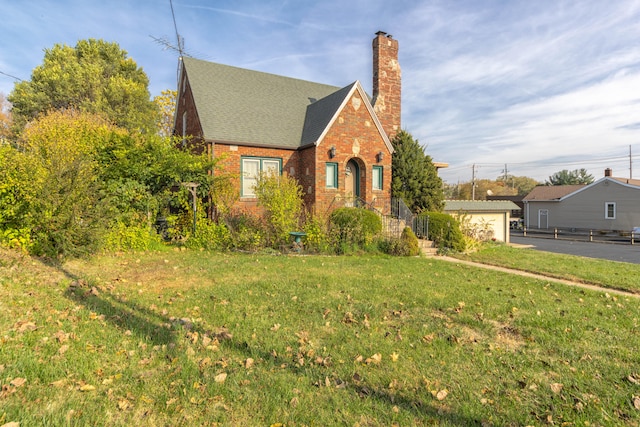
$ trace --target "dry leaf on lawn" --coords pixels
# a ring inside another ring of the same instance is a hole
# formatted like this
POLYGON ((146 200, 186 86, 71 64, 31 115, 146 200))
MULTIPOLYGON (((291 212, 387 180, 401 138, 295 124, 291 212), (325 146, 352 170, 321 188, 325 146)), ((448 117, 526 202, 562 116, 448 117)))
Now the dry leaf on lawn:
POLYGON ((563 384, 559 383, 552 383, 550 386, 551 389, 553 393, 558 394, 562 391, 563 387, 563 384))
POLYGON ((437 400, 443 401, 447 396, 448 394, 448 390, 444 389, 439 391, 438 391, 436 395, 437 400))
POLYGON ((216 375, 214 379, 215 382, 218 383, 224 383, 227 377, 227 374, 225 373, 221 373, 217 375, 216 375))
POLYGON ((27 380, 24 378, 14 378, 9 384, 17 388, 25 384, 27 380))

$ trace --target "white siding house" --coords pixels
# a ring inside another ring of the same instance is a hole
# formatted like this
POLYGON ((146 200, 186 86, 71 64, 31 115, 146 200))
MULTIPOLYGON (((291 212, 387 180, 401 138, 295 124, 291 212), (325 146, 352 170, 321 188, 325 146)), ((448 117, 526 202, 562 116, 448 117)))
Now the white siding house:
POLYGON ((510 239, 510 217, 511 211, 519 209, 517 205, 511 201, 503 200, 488 201, 446 200, 445 203, 444 212, 457 217, 462 220, 468 221, 468 225, 485 234, 487 231, 490 236, 485 236, 502 242, 509 243, 510 239))

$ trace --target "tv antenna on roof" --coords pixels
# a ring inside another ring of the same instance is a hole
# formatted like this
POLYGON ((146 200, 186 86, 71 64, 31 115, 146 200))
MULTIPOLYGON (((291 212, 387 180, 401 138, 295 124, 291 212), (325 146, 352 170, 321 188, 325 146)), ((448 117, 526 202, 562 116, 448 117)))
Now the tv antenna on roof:
POLYGON ((160 38, 150 36, 155 42, 161 45, 166 49, 170 49, 178 52, 180 59, 184 56, 192 56, 185 52, 184 47, 184 39, 178 32, 174 9, 173 7, 172 0, 169 0, 171 9, 173 23, 175 32, 177 46, 168 41, 166 37, 160 38))

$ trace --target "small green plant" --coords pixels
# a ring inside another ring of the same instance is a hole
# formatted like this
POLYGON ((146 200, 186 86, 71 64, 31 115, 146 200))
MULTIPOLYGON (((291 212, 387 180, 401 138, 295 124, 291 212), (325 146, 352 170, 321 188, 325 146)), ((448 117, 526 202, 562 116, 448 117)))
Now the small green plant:
POLYGON ((405 227, 402 232, 400 237, 393 237, 382 239, 379 243, 379 249, 385 253, 396 256, 415 256, 419 255, 420 251, 418 239, 411 229, 410 227, 405 227))

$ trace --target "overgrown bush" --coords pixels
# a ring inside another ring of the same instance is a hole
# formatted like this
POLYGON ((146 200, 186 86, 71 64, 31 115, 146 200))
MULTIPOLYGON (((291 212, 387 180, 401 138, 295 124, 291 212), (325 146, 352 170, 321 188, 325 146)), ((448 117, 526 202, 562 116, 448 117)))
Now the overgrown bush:
POLYGON ((328 227, 328 219, 318 214, 309 217, 308 216, 303 229, 306 234, 305 241, 305 250, 308 252, 314 252, 325 253, 331 251, 331 242, 328 227))
POLYGON ((162 239, 155 231, 146 224, 132 225, 128 225, 123 222, 118 222, 110 228, 105 237, 105 249, 117 251, 140 250, 151 250, 162 245, 162 239))
POLYGON ((400 237, 393 237, 381 240, 379 244, 380 250, 385 253, 396 256, 415 256, 419 255, 420 251, 418 239, 417 237, 409 227, 405 227, 400 237))
POLYGON ((267 242, 266 235, 266 226, 261 218, 255 216, 244 212, 229 214, 225 219, 225 223, 231 235, 231 249, 249 251, 255 251, 264 248, 267 242))
POLYGON ((465 248, 463 235, 461 231, 459 221, 449 214, 437 212, 429 212, 420 214, 420 216, 428 216, 429 220, 428 230, 429 240, 433 241, 440 251, 446 251, 463 252, 465 248))
POLYGON ((331 232, 335 239, 336 248, 339 253, 344 253, 349 249, 359 248, 364 249, 372 244, 374 237, 382 231, 382 222, 379 216, 375 212, 362 208, 338 208, 332 212, 330 216, 331 232))
POLYGON ((227 250, 232 247, 233 243, 231 233, 225 224, 217 224, 205 218, 203 218, 197 221, 196 230, 195 234, 191 233, 185 242, 185 246, 192 249, 199 248, 215 251, 222 251, 227 250))
POLYGON ((269 244, 274 248, 278 248, 280 245, 288 243, 290 237, 289 233, 300 229, 300 218, 303 211, 303 192, 301 187, 295 178, 288 176, 282 176, 274 174, 261 175, 256 185, 255 190, 259 205, 263 207, 265 212, 265 217, 269 232, 268 236, 269 244))

